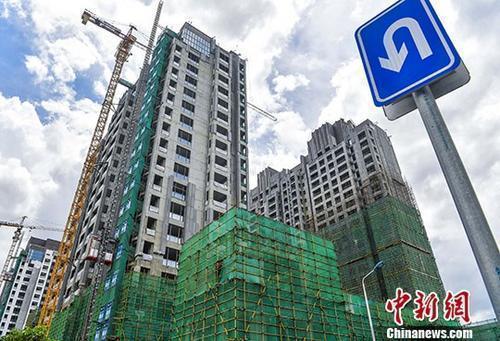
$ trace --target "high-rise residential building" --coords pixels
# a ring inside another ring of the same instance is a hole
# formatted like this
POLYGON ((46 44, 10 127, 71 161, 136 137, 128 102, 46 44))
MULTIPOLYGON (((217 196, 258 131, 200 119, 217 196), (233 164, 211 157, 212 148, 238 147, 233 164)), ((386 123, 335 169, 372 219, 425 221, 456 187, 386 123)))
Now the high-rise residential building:
POLYGON ((385 131, 367 119, 357 126, 350 121, 340 120, 332 124, 326 123, 312 133, 312 137, 308 144, 308 155, 300 157, 300 163, 291 169, 277 171, 269 167, 258 174, 257 185, 250 193, 250 210, 299 228, 314 231, 333 239, 338 255, 340 272, 344 289, 355 294, 361 294, 361 278, 372 269, 375 263, 381 260, 385 261, 384 269, 370 279, 369 286, 370 297, 381 299, 393 294, 392 290, 398 285, 412 292, 417 288, 442 292, 442 284, 429 241, 410 188, 403 178, 391 142, 385 131))
MULTIPOLYGON (((165 280, 176 278, 179 252, 183 243, 206 225, 215 220, 232 207, 247 208, 248 194, 248 169, 246 87, 246 61, 236 52, 225 50, 212 38, 186 22, 178 34, 166 28, 161 34, 152 55, 144 98, 138 100, 140 111, 130 152, 126 157, 129 164, 116 223, 113 232, 114 253, 95 307, 91 337, 100 340, 117 333, 117 323, 126 304, 121 299, 121 289, 131 287, 127 281, 140 278, 129 274, 139 272, 144 281, 165 280)), ((76 259, 82 259, 68 277, 65 294, 68 305, 73 293, 86 294, 80 289, 88 285, 95 259, 91 244, 92 233, 96 233, 104 219, 96 214, 106 210, 102 199, 110 192, 103 186, 112 175, 102 171, 103 179, 94 181, 74 249, 76 259)), ((66 333, 63 320, 81 308, 69 307, 73 313, 55 315, 51 328, 52 335, 66 333)), ((103 153, 112 159, 117 153, 116 147, 103 145, 103 153)), ((122 123, 114 118, 119 127, 116 134, 122 132, 122 123)), ((116 136, 106 138, 115 141, 116 136)), ((73 331, 71 336, 81 333, 73 331)))
MULTIPOLYGON (((115 111, 111 118, 106 135, 101 144, 97 166, 92 177, 84 210, 79 223, 77 236, 71 254, 71 263, 65 276, 62 293, 59 302, 63 305, 69 304, 74 296, 78 294, 91 283, 94 267, 98 254, 98 244, 99 236, 108 218, 113 192, 120 189, 116 182, 119 170, 120 162, 128 162, 129 155, 124 151, 125 141, 127 137, 127 131, 130 127, 133 108, 135 101, 135 93, 133 89, 126 91, 119 101, 115 111)), ((112 256, 109 252, 106 257, 111 260, 112 256)))
POLYGON ((31 237, 28 242, 24 250, 21 251, 17 260, 12 277, 12 281, 5 285, 2 294, 2 303, 5 298, 5 304, 1 305, 0 336, 6 335, 11 329, 22 329, 25 325, 30 315, 35 313, 40 308, 50 277, 52 266, 57 255, 59 241, 48 239, 44 240, 39 238, 31 237))

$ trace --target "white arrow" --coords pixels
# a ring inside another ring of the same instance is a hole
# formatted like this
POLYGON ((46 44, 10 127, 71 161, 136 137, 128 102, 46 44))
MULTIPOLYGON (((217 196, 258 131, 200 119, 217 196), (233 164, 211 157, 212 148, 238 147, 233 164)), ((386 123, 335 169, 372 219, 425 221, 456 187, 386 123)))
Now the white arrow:
POLYGON ((398 29, 407 28, 410 32, 422 60, 432 55, 433 53, 426 38, 425 37, 419 24, 415 19, 408 17, 397 20, 384 32, 383 43, 389 58, 378 57, 382 68, 399 73, 408 55, 408 50, 404 42, 398 52, 393 39, 394 34, 398 29))

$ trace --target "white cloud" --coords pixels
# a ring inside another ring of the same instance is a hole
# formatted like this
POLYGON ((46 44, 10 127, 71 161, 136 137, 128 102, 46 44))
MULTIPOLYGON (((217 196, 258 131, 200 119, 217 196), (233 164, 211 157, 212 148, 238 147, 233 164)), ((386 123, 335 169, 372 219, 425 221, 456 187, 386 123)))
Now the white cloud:
POLYGON ((47 65, 43 63, 41 59, 36 56, 31 55, 27 55, 25 59, 25 65, 28 71, 33 74, 35 75, 35 83, 39 83, 44 80, 45 80, 47 76, 49 71, 47 65))
POLYGON ((290 92, 300 87, 308 85, 310 81, 307 77, 302 74, 298 74, 294 75, 290 74, 291 75, 278 75, 273 79, 274 89, 279 95, 285 92, 290 92))
MULTIPOLYGON (((161 23, 176 30, 187 20, 217 38, 222 46, 235 49, 248 59, 248 88, 250 101, 274 113, 280 120, 276 123, 252 112, 250 116, 250 155, 251 185, 255 185, 256 173, 269 165, 277 169, 294 166, 305 151, 310 132, 321 123, 343 117, 357 122, 370 117, 390 133, 404 174, 414 188, 446 287, 453 290, 468 288, 473 294, 473 310, 476 317, 492 316, 488 300, 462 228, 427 136, 418 115, 414 113, 395 122, 386 121, 381 110, 373 106, 353 37, 355 28, 394 1, 371 1, 283 0, 279 1, 187 0, 165 3, 161 23)), ((38 104, 0 96, 0 188, 12 195, 0 202, 0 217, 14 217, 26 214, 59 222, 64 221, 99 106, 89 100, 77 100, 73 81, 98 69, 92 88, 101 97, 110 75, 118 38, 90 24, 83 26, 79 18, 85 7, 105 17, 127 24, 132 21, 143 32, 148 34, 157 1, 122 0, 118 1, 68 1, 4 0, 0 14, 7 19, 16 15, 24 19, 33 49, 23 62, 38 84, 51 95, 38 104), (38 116, 48 112, 43 125, 38 116)), ((472 74, 472 82, 439 102, 492 227, 500 225, 496 212, 500 201, 500 150, 498 109, 500 88, 495 78, 500 72, 500 37, 500 9, 493 0, 464 1, 442 0, 433 3, 472 74)), ((135 80, 144 54, 135 49, 123 72, 124 79, 135 80)), ((127 25, 116 24, 125 31, 127 25)))

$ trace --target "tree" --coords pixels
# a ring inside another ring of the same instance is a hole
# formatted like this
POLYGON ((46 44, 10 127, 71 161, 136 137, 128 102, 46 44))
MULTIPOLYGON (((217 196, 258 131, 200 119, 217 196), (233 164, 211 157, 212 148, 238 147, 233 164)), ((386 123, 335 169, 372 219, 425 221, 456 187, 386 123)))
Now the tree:
POLYGON ((47 331, 46 327, 42 326, 32 327, 25 328, 21 330, 17 329, 12 330, 5 336, 1 338, 1 341, 54 341, 47 336, 47 331))

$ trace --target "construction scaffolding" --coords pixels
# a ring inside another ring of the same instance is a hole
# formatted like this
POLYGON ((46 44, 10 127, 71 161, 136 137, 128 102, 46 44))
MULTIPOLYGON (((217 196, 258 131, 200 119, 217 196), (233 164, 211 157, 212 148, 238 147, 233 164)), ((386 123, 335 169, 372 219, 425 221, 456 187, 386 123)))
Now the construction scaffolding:
MULTIPOLYGON (((362 297, 345 293, 341 288, 336 254, 332 242, 311 233, 303 231, 241 209, 233 208, 218 220, 208 225, 186 242, 181 252, 178 281, 131 271, 122 275, 117 302, 110 301, 110 290, 117 290, 113 277, 101 287, 96 301, 99 308, 93 312, 89 339, 150 340, 265 340, 269 339, 334 340, 365 340, 371 338, 365 303, 362 297)), ((56 340, 74 340, 81 332, 89 293, 88 289, 67 308, 55 314, 49 336, 56 340)), ((370 306, 374 325, 378 339, 384 339, 387 327, 395 327, 392 314, 385 311, 384 303, 371 301, 370 306)), ((412 308, 409 304, 402 313, 406 329, 430 325, 427 321, 414 321, 412 308)), ((439 320, 434 325, 440 328, 458 328, 458 323, 439 320)))
POLYGON ((90 294, 89 287, 87 290, 83 291, 80 295, 76 296, 72 303, 67 307, 55 313, 49 330, 49 338, 60 341, 73 341, 78 339, 81 334, 86 311, 90 294))
POLYGON ((121 201, 117 224, 115 228, 116 249, 122 249, 121 255, 114 257, 113 263, 106 276, 104 289, 95 305, 94 312, 109 311, 105 314, 103 320, 99 318, 89 334, 89 338, 104 339, 109 335, 117 334, 113 321, 118 310, 118 305, 121 301, 122 289, 126 274, 132 261, 135 250, 134 242, 140 225, 137 219, 141 213, 144 197, 144 185, 141 178, 148 170, 149 165, 148 158, 150 151, 151 138, 156 130, 161 102, 161 94, 167 66, 164 56, 176 34, 166 28, 160 36, 154 49, 146 89, 136 130, 136 134, 132 148, 132 153, 126 178, 123 195, 121 201))
POLYGON ((115 334, 121 340, 165 340, 169 338, 169 331, 171 323, 172 309, 175 292, 175 281, 168 279, 135 272, 126 273, 122 286, 121 300, 118 304, 115 320, 115 334))
MULTIPOLYGON (((210 224, 186 242, 181 252, 177 288, 174 306, 171 340, 210 340, 214 339, 243 340, 293 339, 310 340, 365 340, 371 338, 364 299, 359 296, 345 294, 341 289, 336 257, 332 242, 264 217, 255 215, 244 210, 234 208, 217 221, 210 224)), ((395 327, 392 314, 386 312, 383 303, 372 302, 370 306, 375 328, 380 339, 385 339, 386 327, 395 327)), ((406 328, 428 325, 426 321, 420 322, 413 320, 412 308, 408 307, 403 312, 406 328)), ((456 327, 456 323, 439 320, 439 325, 456 327)))
POLYGON ((185 243, 181 253, 177 292, 174 306, 172 334, 172 340, 189 339, 246 339, 250 340, 275 339, 344 339, 349 337, 348 325, 344 310, 343 298, 332 243, 314 235, 240 209, 232 209, 217 221, 210 224, 185 243))
POLYGON ((338 263, 343 290, 353 294, 362 294, 361 281, 362 277, 371 270, 377 261, 384 261, 384 266, 378 274, 367 279, 366 284, 369 297, 378 300, 383 300, 394 295, 396 288, 400 287, 409 292, 413 293, 418 289, 428 293, 434 291, 440 296, 444 295, 444 290, 427 234, 416 209, 393 197, 387 196, 368 206, 361 211, 336 224, 326 228, 320 232, 323 237, 333 241, 336 251, 339 256, 338 263))

